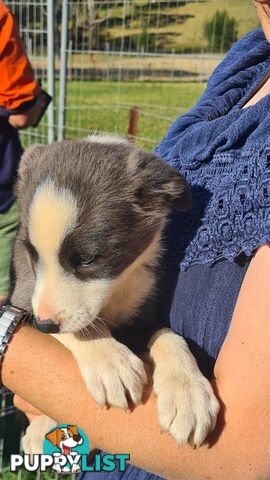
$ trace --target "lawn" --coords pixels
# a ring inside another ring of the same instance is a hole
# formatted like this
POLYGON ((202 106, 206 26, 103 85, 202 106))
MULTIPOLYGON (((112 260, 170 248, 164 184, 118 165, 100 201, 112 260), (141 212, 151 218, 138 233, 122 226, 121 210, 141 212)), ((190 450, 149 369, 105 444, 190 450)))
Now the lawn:
MULTIPOLYGON (((205 88, 205 84, 201 82, 172 83, 168 82, 120 82, 98 81, 68 81, 66 127, 66 138, 74 138, 83 137, 93 132, 107 132, 126 135, 128 128, 130 109, 135 106, 139 108, 139 119, 136 143, 150 151, 163 138, 172 122, 179 116, 191 108, 196 102, 205 88)), ((37 129, 28 129, 20 134, 25 148, 33 143, 47 143, 47 116, 37 129)), ((58 109, 56 104, 56 111, 55 120, 56 124, 55 131, 57 137, 57 113, 58 109)), ((56 98, 58 98, 58 84, 56 90, 56 98)))
POLYGON ((67 102, 67 138, 85 135, 93 131, 114 132, 126 136, 128 125, 130 108, 135 106, 139 108, 138 143, 149 150, 164 136, 173 120, 193 106, 202 93, 205 87, 204 83, 181 83, 151 82, 147 83, 137 82, 105 82, 68 81, 67 102))
MULTIPOLYGON (((41 473, 39 478, 39 471, 37 474, 28 472, 25 470, 21 470, 21 473, 20 480, 37 480, 38 478, 41 480, 54 480, 58 478, 60 480, 75 480, 75 475, 70 475, 64 474, 57 477, 55 473, 51 470, 41 473)), ((0 476, 2 480, 18 480, 18 476, 17 473, 6 472, 1 475, 0 476)))
MULTIPOLYGON (((139 110, 139 122, 136 143, 148 150, 152 150, 167 132, 170 125, 179 115, 184 113, 194 105, 202 93, 205 87, 205 83, 187 82, 180 83, 160 82, 136 82, 68 81, 66 123, 66 138, 74 138, 83 137, 93 132, 108 132, 126 136, 128 128, 130 109, 136 106, 139 110)), ((47 116, 37 129, 30 128, 20 134, 24 148, 34 143, 47 143, 47 116)), ((57 117, 58 109, 56 104, 55 121, 55 131, 57 137, 57 117)), ((58 98, 58 84, 56 90, 56 98, 58 98)))

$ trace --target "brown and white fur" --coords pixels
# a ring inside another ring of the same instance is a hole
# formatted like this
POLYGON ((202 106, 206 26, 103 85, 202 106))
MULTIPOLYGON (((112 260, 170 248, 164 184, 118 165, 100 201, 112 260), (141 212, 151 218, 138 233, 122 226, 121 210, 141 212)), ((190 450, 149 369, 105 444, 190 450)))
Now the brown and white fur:
MULTIPOLYGON (((101 407, 106 403, 124 409, 128 408, 128 398, 135 404, 140 402, 146 377, 142 360, 125 345, 114 338, 114 327, 133 321, 140 309, 153 295, 156 279, 155 267, 161 254, 161 238, 167 215, 172 208, 184 211, 190 209, 191 195, 186 182, 182 176, 154 155, 146 153, 125 140, 114 137, 91 136, 86 139, 67 141, 49 146, 36 145, 27 150, 21 162, 16 190, 21 209, 21 226, 16 240, 14 256, 15 286, 12 296, 12 303, 35 315, 35 326, 44 332, 53 333, 74 355, 88 390, 101 407)), ((158 417, 162 429, 171 433, 179 445, 189 441, 199 446, 214 427, 219 407, 210 384, 201 373, 183 338, 166 329, 154 332, 148 346, 154 368, 154 389, 158 399, 158 417)), ((39 453, 35 440, 36 429, 40 431, 42 419, 38 418, 29 428, 24 444, 30 453, 39 453)), ((147 323, 146 318, 139 321, 147 323)))
POLYGON ((45 435, 45 438, 49 441, 55 446, 58 447, 62 454, 66 455, 70 454, 71 450, 77 446, 83 444, 83 439, 80 434, 77 426, 73 425, 66 425, 68 427, 56 428, 45 435))

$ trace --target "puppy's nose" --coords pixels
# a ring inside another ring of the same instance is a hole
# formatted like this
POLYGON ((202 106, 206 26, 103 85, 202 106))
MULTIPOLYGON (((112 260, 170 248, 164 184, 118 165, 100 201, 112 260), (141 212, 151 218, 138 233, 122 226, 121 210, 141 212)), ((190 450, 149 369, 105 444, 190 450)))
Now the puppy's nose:
POLYGON ((79 442, 81 438, 81 435, 77 434, 79 435, 73 435, 73 437, 74 441, 79 442))
POLYGON ((42 320, 41 321, 39 317, 34 317, 33 324, 33 326, 43 333, 58 333, 60 329, 59 330, 59 325, 54 322, 50 319, 42 320))
POLYGON ((41 298, 43 299, 40 299, 37 310, 35 312, 36 317, 41 321, 46 321, 49 319, 53 321, 55 319, 56 313, 54 309, 49 301, 45 301, 48 300, 45 298, 41 298))

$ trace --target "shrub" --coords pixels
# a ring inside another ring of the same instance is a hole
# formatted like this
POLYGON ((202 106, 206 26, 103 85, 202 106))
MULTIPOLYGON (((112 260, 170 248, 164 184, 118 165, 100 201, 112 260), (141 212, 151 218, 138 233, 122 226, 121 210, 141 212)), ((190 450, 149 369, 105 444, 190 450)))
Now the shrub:
POLYGON ((208 42, 208 50, 212 52, 223 52, 227 51, 236 40, 237 38, 236 20, 232 17, 229 17, 228 12, 224 10, 225 11, 216 11, 214 17, 209 22, 205 23, 204 30, 204 35, 208 42))

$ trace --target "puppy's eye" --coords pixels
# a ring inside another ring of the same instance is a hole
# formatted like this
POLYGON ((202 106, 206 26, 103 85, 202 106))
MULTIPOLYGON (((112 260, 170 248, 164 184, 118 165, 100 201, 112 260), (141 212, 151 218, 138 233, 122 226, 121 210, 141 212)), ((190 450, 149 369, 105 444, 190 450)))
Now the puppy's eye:
POLYGON ((74 256, 73 263, 74 267, 77 271, 77 269, 81 269, 89 267, 97 258, 97 255, 88 256, 84 255, 79 255, 75 257, 74 256))

